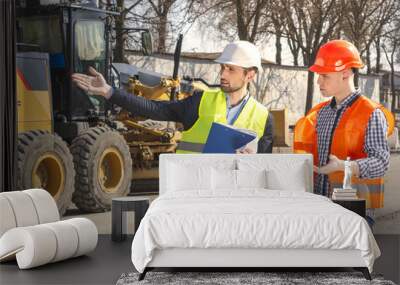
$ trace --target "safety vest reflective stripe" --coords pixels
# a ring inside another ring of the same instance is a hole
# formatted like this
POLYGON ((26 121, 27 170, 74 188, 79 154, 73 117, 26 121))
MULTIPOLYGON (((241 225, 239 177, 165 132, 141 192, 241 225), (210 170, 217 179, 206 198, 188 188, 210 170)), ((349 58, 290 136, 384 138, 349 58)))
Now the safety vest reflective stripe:
POLYGON ((181 142, 178 143, 178 149, 181 151, 197 152, 201 153, 203 150, 205 144, 181 141, 181 142))

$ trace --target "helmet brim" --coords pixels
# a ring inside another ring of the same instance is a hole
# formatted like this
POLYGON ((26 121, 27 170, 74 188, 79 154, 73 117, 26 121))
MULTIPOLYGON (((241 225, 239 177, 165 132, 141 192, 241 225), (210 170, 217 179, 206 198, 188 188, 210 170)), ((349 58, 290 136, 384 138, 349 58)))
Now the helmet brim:
POLYGON ((315 64, 310 67, 309 68, 308 70, 315 73, 324 73, 335 72, 334 70, 326 69, 328 68, 324 67, 317 65, 316 66, 315 64))
POLYGON ((240 67, 243 68, 250 68, 254 67, 257 68, 258 72, 262 71, 263 70, 261 64, 260 66, 256 66, 250 65, 249 66, 239 65, 237 63, 230 61, 219 58, 215 59, 214 62, 221 64, 227 64, 240 67))
POLYGON ((329 67, 317 65, 315 64, 310 67, 309 68, 308 70, 315 73, 325 73, 340 72, 346 70, 346 69, 355 68, 360 69, 358 68, 363 68, 364 66, 363 64, 355 63, 351 63, 337 67, 329 67))

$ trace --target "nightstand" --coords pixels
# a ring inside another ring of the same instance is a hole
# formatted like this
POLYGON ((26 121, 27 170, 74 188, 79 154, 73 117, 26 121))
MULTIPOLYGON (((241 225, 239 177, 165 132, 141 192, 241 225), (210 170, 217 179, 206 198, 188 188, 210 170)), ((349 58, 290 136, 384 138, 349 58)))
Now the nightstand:
POLYGON ((126 217, 123 212, 131 211, 135 211, 135 233, 137 229, 149 206, 150 202, 150 198, 145 196, 129 196, 125 197, 112 198, 112 241, 121 241, 125 240, 126 236, 125 231, 126 233, 127 224, 126 217))
POLYGON ((354 212, 358 214, 364 218, 366 217, 366 200, 364 199, 343 200, 334 200, 332 199, 333 202, 338 204, 345 208, 354 212))

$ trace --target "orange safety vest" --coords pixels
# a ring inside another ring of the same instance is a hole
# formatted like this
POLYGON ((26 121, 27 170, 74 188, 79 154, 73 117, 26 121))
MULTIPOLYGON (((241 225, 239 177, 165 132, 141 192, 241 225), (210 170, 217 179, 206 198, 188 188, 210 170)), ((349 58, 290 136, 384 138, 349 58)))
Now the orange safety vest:
MULTIPOLYGON (((352 160, 368 157, 364 150, 365 134, 369 119, 374 110, 378 108, 384 112, 388 125, 388 136, 393 132, 394 124, 394 118, 391 112, 379 104, 371 100, 364 96, 360 96, 349 108, 347 108, 335 129, 333 135, 330 153, 336 156, 340 159, 345 160, 348 156, 352 160)), ((328 101, 319 104, 312 108, 307 115, 299 120, 296 124, 294 132, 294 143, 293 147, 295 153, 309 153, 313 154, 314 160, 314 165, 319 166, 318 156, 317 137, 316 127, 318 114, 323 107, 331 103, 328 101)), ((383 208, 384 194, 383 190, 384 182, 383 178, 366 179, 362 179, 352 176, 352 184, 357 190, 358 197, 366 199, 367 208, 383 208)), ((338 171, 328 175, 332 187, 341 187, 343 182, 344 171, 338 171)))

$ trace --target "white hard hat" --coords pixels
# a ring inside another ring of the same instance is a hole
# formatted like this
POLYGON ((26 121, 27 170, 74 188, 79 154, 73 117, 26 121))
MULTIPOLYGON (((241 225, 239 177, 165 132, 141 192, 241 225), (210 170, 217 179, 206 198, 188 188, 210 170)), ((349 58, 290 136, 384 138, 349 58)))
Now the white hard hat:
POLYGON ((262 69, 261 62, 261 57, 260 53, 258 49, 255 45, 250 42, 246 41, 237 41, 230 43, 226 46, 221 54, 215 61, 215 62, 223 64, 229 64, 239 66, 245 68, 257 67, 259 73, 262 69))

